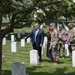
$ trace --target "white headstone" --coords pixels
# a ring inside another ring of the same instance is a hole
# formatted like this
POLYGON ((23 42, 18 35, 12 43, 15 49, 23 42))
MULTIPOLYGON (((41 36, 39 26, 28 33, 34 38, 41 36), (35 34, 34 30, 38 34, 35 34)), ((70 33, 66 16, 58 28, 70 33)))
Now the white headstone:
POLYGON ((25 39, 21 39, 21 47, 25 47, 25 39))
POLYGON ((26 75, 26 67, 24 63, 25 62, 14 62, 16 63, 12 63, 12 75, 26 75))
POLYGON ((42 46, 42 56, 44 53, 44 46, 42 46))
POLYGON ((47 37, 44 37, 43 48, 46 48, 47 41, 47 37))
POLYGON ((69 29, 63 21, 63 25, 65 29, 65 30, 69 31, 69 29))
POLYGON ((11 35, 11 41, 14 42, 15 40, 15 36, 13 35, 11 35))
POLYGON ((45 23, 43 23, 43 26, 45 26, 45 23))
POLYGON ((38 51, 36 50, 30 50, 30 64, 34 64, 32 65, 38 64, 39 60, 38 62, 38 51))
POLYGON ((72 52, 72 66, 75 67, 75 50, 73 51, 72 52))
POLYGON ((68 44, 65 44, 66 56, 69 56, 68 44))
POLYGON ((57 30, 59 30, 59 23, 57 21, 57 30))
POLYGON ((6 45, 6 38, 3 38, 3 40, 2 44, 5 45, 6 45))
POLYGON ((5 37, 8 37, 8 34, 6 34, 5 37))
POLYGON ((44 41, 47 45, 47 37, 44 37, 44 41))
POLYGON ((44 41, 43 44, 43 48, 46 48, 46 41, 44 41))
POLYGON ((75 26, 74 29, 75 31, 75 26))
POLYGON ((16 52, 17 50, 17 43, 15 42, 11 42, 11 52, 16 52))
POLYGON ((40 27, 42 30, 43 26, 43 25, 41 25, 40 27))
POLYGON ((25 35, 25 31, 23 30, 22 29, 22 34, 25 35))
POLYGON ((33 26, 30 27, 33 28, 33 26))
POLYGON ((29 38, 27 38, 27 43, 30 43, 31 39, 29 38))
POLYGON ((17 36, 19 38, 21 38, 21 33, 18 33, 17 36))

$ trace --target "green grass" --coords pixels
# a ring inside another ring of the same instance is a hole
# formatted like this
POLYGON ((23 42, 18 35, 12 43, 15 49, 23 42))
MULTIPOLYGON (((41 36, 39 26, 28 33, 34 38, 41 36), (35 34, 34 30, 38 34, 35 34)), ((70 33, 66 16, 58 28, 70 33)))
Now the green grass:
MULTIPOLYGON (((43 57, 42 55, 43 62, 38 64, 39 65, 33 65, 35 66, 31 65, 30 66, 29 58, 30 60, 29 56, 29 52, 32 48, 32 44, 30 43, 28 44, 27 42, 25 47, 21 47, 20 44, 20 39, 16 39, 18 40, 16 41, 18 45, 18 49, 16 53, 12 53, 11 50, 11 46, 10 35, 9 33, 9 37, 7 39, 7 43, 4 47, 3 45, 3 52, 5 56, 5 60, 3 60, 2 65, 2 75, 11 75, 11 64, 14 62, 20 61, 25 63, 26 65, 26 69, 29 74, 30 75, 75 75, 75 68, 73 67, 72 66, 72 62, 71 62, 69 57, 64 58, 66 59, 60 58, 60 64, 55 65, 51 63, 50 64, 50 59, 46 57, 46 52, 45 50, 43 57)), ((27 27, 23 29, 26 31, 26 33, 27 35, 30 31, 31 33, 32 28, 27 27)), ((21 32, 22 30, 22 29, 18 29, 16 30, 15 28, 14 32, 17 37, 17 32, 21 32)), ((48 29, 44 28, 45 32, 47 32, 47 30, 48 29)))

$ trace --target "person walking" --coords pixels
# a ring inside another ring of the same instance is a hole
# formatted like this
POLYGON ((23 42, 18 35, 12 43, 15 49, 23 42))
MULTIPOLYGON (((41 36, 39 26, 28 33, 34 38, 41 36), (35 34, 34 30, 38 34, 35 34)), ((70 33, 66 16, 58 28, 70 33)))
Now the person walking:
POLYGON ((57 64, 59 61, 59 57, 58 46, 58 42, 57 31, 55 27, 55 23, 51 23, 50 25, 51 33, 51 38, 49 50, 52 50, 52 53, 53 63, 57 64))

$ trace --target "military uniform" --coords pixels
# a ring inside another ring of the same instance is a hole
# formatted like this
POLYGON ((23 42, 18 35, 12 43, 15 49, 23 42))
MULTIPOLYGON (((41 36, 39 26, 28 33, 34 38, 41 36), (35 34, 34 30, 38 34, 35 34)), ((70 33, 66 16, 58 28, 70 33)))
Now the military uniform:
POLYGON ((73 27, 72 29, 68 31, 68 34, 70 42, 69 49, 70 53, 72 53, 72 50, 75 50, 75 31, 73 27))
POLYGON ((62 55, 64 58, 65 54, 65 41, 61 38, 64 36, 65 32, 65 31, 62 29, 58 31, 58 45, 59 55, 60 57, 60 51, 62 47, 62 55))
POLYGON ((75 31, 73 27, 71 30, 69 30, 68 34, 70 42, 70 46, 72 46, 72 50, 75 50, 75 31), (72 40, 72 41, 71 42, 71 40, 72 40))
POLYGON ((50 41, 52 52, 52 54, 54 61, 58 62, 59 58, 58 45, 58 41, 57 34, 57 30, 55 28, 53 31, 52 29, 51 37, 51 41, 50 41))

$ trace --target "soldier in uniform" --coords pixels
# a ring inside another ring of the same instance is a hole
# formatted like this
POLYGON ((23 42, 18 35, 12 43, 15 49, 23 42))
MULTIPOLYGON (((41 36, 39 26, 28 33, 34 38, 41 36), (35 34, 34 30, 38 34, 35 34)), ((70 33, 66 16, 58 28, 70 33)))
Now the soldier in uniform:
POLYGON ((72 51, 75 50, 75 31, 73 25, 73 23, 69 23, 68 26, 69 29, 68 33, 69 39, 67 40, 71 42, 70 43, 68 47, 69 48, 70 56, 72 56, 72 51))
POLYGON ((62 57, 66 56, 65 55, 65 43, 64 39, 61 38, 65 35, 65 31, 62 27, 62 24, 59 25, 58 36, 58 45, 59 57, 60 55, 60 50, 62 50, 62 57))
POLYGON ((58 41, 57 34, 57 30, 55 28, 55 23, 51 23, 50 25, 51 33, 51 38, 49 50, 52 50, 52 53, 53 63, 58 63, 59 59, 58 46, 58 41))

